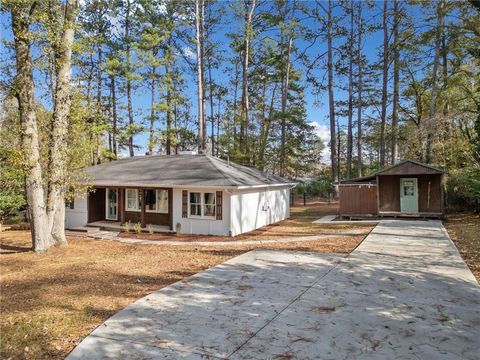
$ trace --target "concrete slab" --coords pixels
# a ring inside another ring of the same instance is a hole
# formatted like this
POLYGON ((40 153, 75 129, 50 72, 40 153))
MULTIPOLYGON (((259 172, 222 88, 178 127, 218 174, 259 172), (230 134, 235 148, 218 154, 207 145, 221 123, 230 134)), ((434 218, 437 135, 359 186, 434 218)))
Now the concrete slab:
POLYGON ((187 358, 201 356, 224 358, 233 352, 282 311, 317 281, 328 273, 346 255, 304 253, 300 252, 252 251, 151 294, 122 310, 95 330, 69 355, 68 359, 106 359, 116 357, 149 358, 139 354, 149 354, 156 348, 162 357, 166 353, 177 351, 187 358), (132 353, 127 355, 128 346, 124 344, 133 343, 140 347, 141 351, 132 347, 132 353), (116 346, 110 347, 110 341, 116 346))
POLYGON ((480 288, 439 221, 389 221, 381 222, 350 256, 282 251, 255 251, 245 254, 158 291, 134 303, 108 320, 83 341, 67 359, 108 359, 112 358, 135 359, 267 359, 469 359, 480 359, 480 288))

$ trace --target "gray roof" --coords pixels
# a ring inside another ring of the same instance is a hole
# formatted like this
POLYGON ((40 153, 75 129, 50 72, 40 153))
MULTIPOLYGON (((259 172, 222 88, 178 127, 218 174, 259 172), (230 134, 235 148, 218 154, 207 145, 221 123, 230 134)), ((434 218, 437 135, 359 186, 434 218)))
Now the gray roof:
MULTIPOLYGON (((376 180, 376 176, 379 176, 391 170, 405 165, 409 163, 429 170, 434 174, 441 174, 446 172, 441 169, 432 166, 428 164, 423 163, 413 160, 406 159, 399 162, 390 166, 384 168, 375 172, 370 175, 362 177, 344 180, 339 183, 345 184, 361 182, 371 182, 376 180)), ((412 173, 404 173, 407 174, 414 174, 412 173)))
POLYGON ((181 186, 216 187, 246 187, 292 185, 293 182, 258 170, 209 156, 205 155, 153 155, 149 156, 139 156, 122 159, 86 168, 85 173, 93 185, 140 186, 177 187, 181 186))

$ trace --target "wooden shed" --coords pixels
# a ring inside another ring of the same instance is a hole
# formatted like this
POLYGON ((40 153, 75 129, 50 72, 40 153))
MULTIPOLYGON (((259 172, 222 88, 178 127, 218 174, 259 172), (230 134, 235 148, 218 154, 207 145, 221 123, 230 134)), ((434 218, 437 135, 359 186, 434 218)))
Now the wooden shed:
POLYGON ((384 216, 435 217, 444 216, 444 196, 442 183, 444 171, 429 165, 410 160, 405 160, 365 177, 343 181, 339 185, 339 212, 342 217, 384 216))

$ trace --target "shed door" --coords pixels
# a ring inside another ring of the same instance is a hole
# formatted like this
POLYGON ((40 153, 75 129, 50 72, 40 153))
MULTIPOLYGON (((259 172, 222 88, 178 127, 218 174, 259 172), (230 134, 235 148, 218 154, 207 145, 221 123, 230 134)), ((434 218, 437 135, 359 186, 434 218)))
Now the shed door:
POLYGON ((418 213, 418 187, 417 178, 400 178, 400 202, 401 212, 410 213, 418 213))

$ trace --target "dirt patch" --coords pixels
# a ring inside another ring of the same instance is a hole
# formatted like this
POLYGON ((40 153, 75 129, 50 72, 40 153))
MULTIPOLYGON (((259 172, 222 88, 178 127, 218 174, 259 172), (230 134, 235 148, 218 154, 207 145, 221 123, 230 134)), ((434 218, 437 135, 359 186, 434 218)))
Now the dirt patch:
MULTIPOLYGON (((186 277, 253 249, 280 249, 296 251, 309 251, 331 253, 349 253, 362 241, 365 235, 343 235, 339 237, 324 238, 317 241, 265 244, 253 246, 176 246, 120 243, 121 242, 91 240, 86 238, 68 237, 69 245, 52 249, 44 254, 31 253, 31 240, 29 231, 5 231, 0 233, 0 332, 2 337, 0 344, 0 358, 25 359, 62 359, 89 333, 108 318, 135 300, 172 283, 183 279, 188 283, 186 277)), ((282 236, 287 229, 295 235, 335 233, 348 227, 311 226, 311 220, 319 217, 319 211, 331 212, 333 209, 322 210, 319 204, 292 210, 292 218, 277 225, 258 230, 254 236, 264 236, 270 239, 282 236)), ((249 291, 245 288, 238 291, 249 291)))
POLYGON ((457 214, 452 214, 448 216, 444 224, 449 234, 459 251, 462 257, 476 278, 479 283, 480 281, 480 216, 469 213, 461 213, 457 214))

